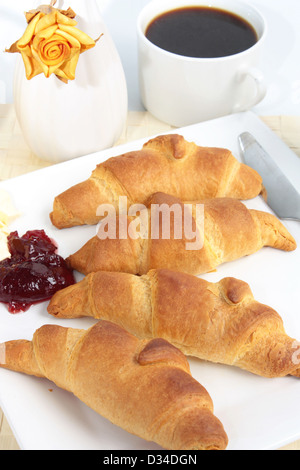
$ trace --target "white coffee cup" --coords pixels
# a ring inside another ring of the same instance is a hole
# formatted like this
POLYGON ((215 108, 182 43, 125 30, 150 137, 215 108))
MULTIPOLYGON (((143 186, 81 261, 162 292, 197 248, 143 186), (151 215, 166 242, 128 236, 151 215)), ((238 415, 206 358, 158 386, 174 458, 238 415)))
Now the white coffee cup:
POLYGON ((198 0, 151 0, 139 14, 137 22, 139 72, 140 95, 143 105, 150 113, 160 120, 176 127, 180 127, 250 109, 264 98, 266 90, 263 74, 259 69, 261 54, 267 30, 266 21, 258 10, 242 1, 234 0, 216 0, 212 1, 198 0), (230 56, 214 58, 201 58, 187 57, 169 52, 155 45, 146 38, 145 31, 152 20, 161 14, 184 6, 202 6, 213 7, 233 13, 248 21, 256 31, 258 40, 253 46, 246 50, 230 56))

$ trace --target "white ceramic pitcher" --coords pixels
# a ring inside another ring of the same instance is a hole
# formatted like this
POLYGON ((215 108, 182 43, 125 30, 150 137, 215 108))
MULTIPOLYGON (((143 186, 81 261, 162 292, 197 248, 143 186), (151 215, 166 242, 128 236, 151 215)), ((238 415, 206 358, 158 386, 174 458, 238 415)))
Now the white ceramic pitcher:
MULTIPOLYGON (((50 161, 57 162, 71 159, 111 147, 119 138, 126 122, 128 106, 127 89, 124 72, 120 58, 112 39, 101 17, 100 11, 96 0, 59 0, 55 7, 66 10, 71 7, 76 14, 77 27, 94 39, 103 34, 95 47, 81 54, 77 66, 75 80, 64 83, 53 74, 48 79, 42 73, 27 81, 25 74, 25 69, 21 55, 17 59, 14 81, 14 101, 17 118, 28 146, 37 157, 50 161)), ((39 6, 43 2, 39 0, 34 2, 32 8, 39 6)), ((24 19, 24 30, 27 25, 24 19)))

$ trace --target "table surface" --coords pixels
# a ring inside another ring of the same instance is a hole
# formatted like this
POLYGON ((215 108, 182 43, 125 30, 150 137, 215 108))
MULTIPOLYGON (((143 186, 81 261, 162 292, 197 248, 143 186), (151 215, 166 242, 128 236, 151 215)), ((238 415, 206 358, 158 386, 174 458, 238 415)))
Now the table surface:
MULTIPOLYGON (((34 155, 27 146, 24 140, 16 118, 14 108, 12 104, 2 104, 0 107, 0 180, 8 179, 51 165, 52 163, 41 160, 34 155)), ((126 126, 119 140, 115 145, 119 145, 128 142, 158 134, 167 132, 173 128, 166 124, 157 120, 147 112, 139 111, 129 111, 126 126)), ((300 116, 261 116, 262 120, 300 157, 300 116)), ((0 450, 18 450, 19 446, 10 428, 7 420, 0 408, 0 450)), ((295 442, 279 450, 300 450, 300 441, 295 442)))

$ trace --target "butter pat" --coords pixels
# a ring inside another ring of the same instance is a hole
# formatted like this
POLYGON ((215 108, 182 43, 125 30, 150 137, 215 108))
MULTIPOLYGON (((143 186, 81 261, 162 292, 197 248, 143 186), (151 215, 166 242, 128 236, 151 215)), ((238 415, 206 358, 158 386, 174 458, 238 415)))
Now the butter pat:
POLYGON ((20 214, 15 207, 10 196, 5 190, 1 189, 0 190, 0 222, 5 225, 7 226, 15 220, 20 214))
POLYGON ((20 214, 15 207, 13 203, 9 194, 4 190, 0 188, 0 261, 11 256, 10 255, 7 245, 7 237, 10 233, 9 226, 20 214))

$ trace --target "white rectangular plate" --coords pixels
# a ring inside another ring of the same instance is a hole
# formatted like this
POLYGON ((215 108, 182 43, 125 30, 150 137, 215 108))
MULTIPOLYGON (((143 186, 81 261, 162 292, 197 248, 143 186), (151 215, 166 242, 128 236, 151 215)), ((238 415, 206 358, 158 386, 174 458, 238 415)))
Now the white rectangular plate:
MULTIPOLYGON (((21 448, 25 450, 89 449, 118 450, 156 450, 158 446, 131 435, 102 418, 68 392, 59 389, 47 380, 28 376, 0 369, 0 404, 21 448)), ((236 368, 190 359, 192 375, 208 390, 214 402, 216 416, 221 420, 228 435, 230 450, 267 449, 276 449, 300 438, 300 380, 292 377, 273 379, 264 379, 236 368)), ((60 254, 65 257, 77 250, 95 233, 95 227, 77 227, 60 231, 51 225, 49 218, 54 197, 70 186, 89 177, 96 164, 127 151, 140 148, 148 138, 44 169, 1 183, 0 187, 8 190, 22 215, 10 228, 22 235, 28 230, 43 229, 58 242, 60 254)), ((256 299, 275 308, 283 318, 287 334, 300 341, 300 306, 299 283, 300 250, 288 253, 269 248, 264 248, 258 253, 240 260, 220 266, 216 272, 202 276, 207 280, 215 282, 226 276, 233 276, 249 283, 256 299)), ((173 131, 202 146, 227 147, 241 160, 236 137, 243 131, 250 131, 270 153, 298 190, 300 190, 300 162, 297 156, 254 114, 247 112, 173 131)), ((31 339, 35 330, 43 324, 50 323, 82 328, 88 328, 95 321, 90 319, 58 320, 47 314, 47 303, 43 303, 23 313, 12 315, 0 303, 0 342, 12 339, 31 339)), ((300 246, 300 223, 295 221, 284 221, 284 223, 300 246)), ((260 196, 246 203, 247 207, 272 212, 260 196)))

